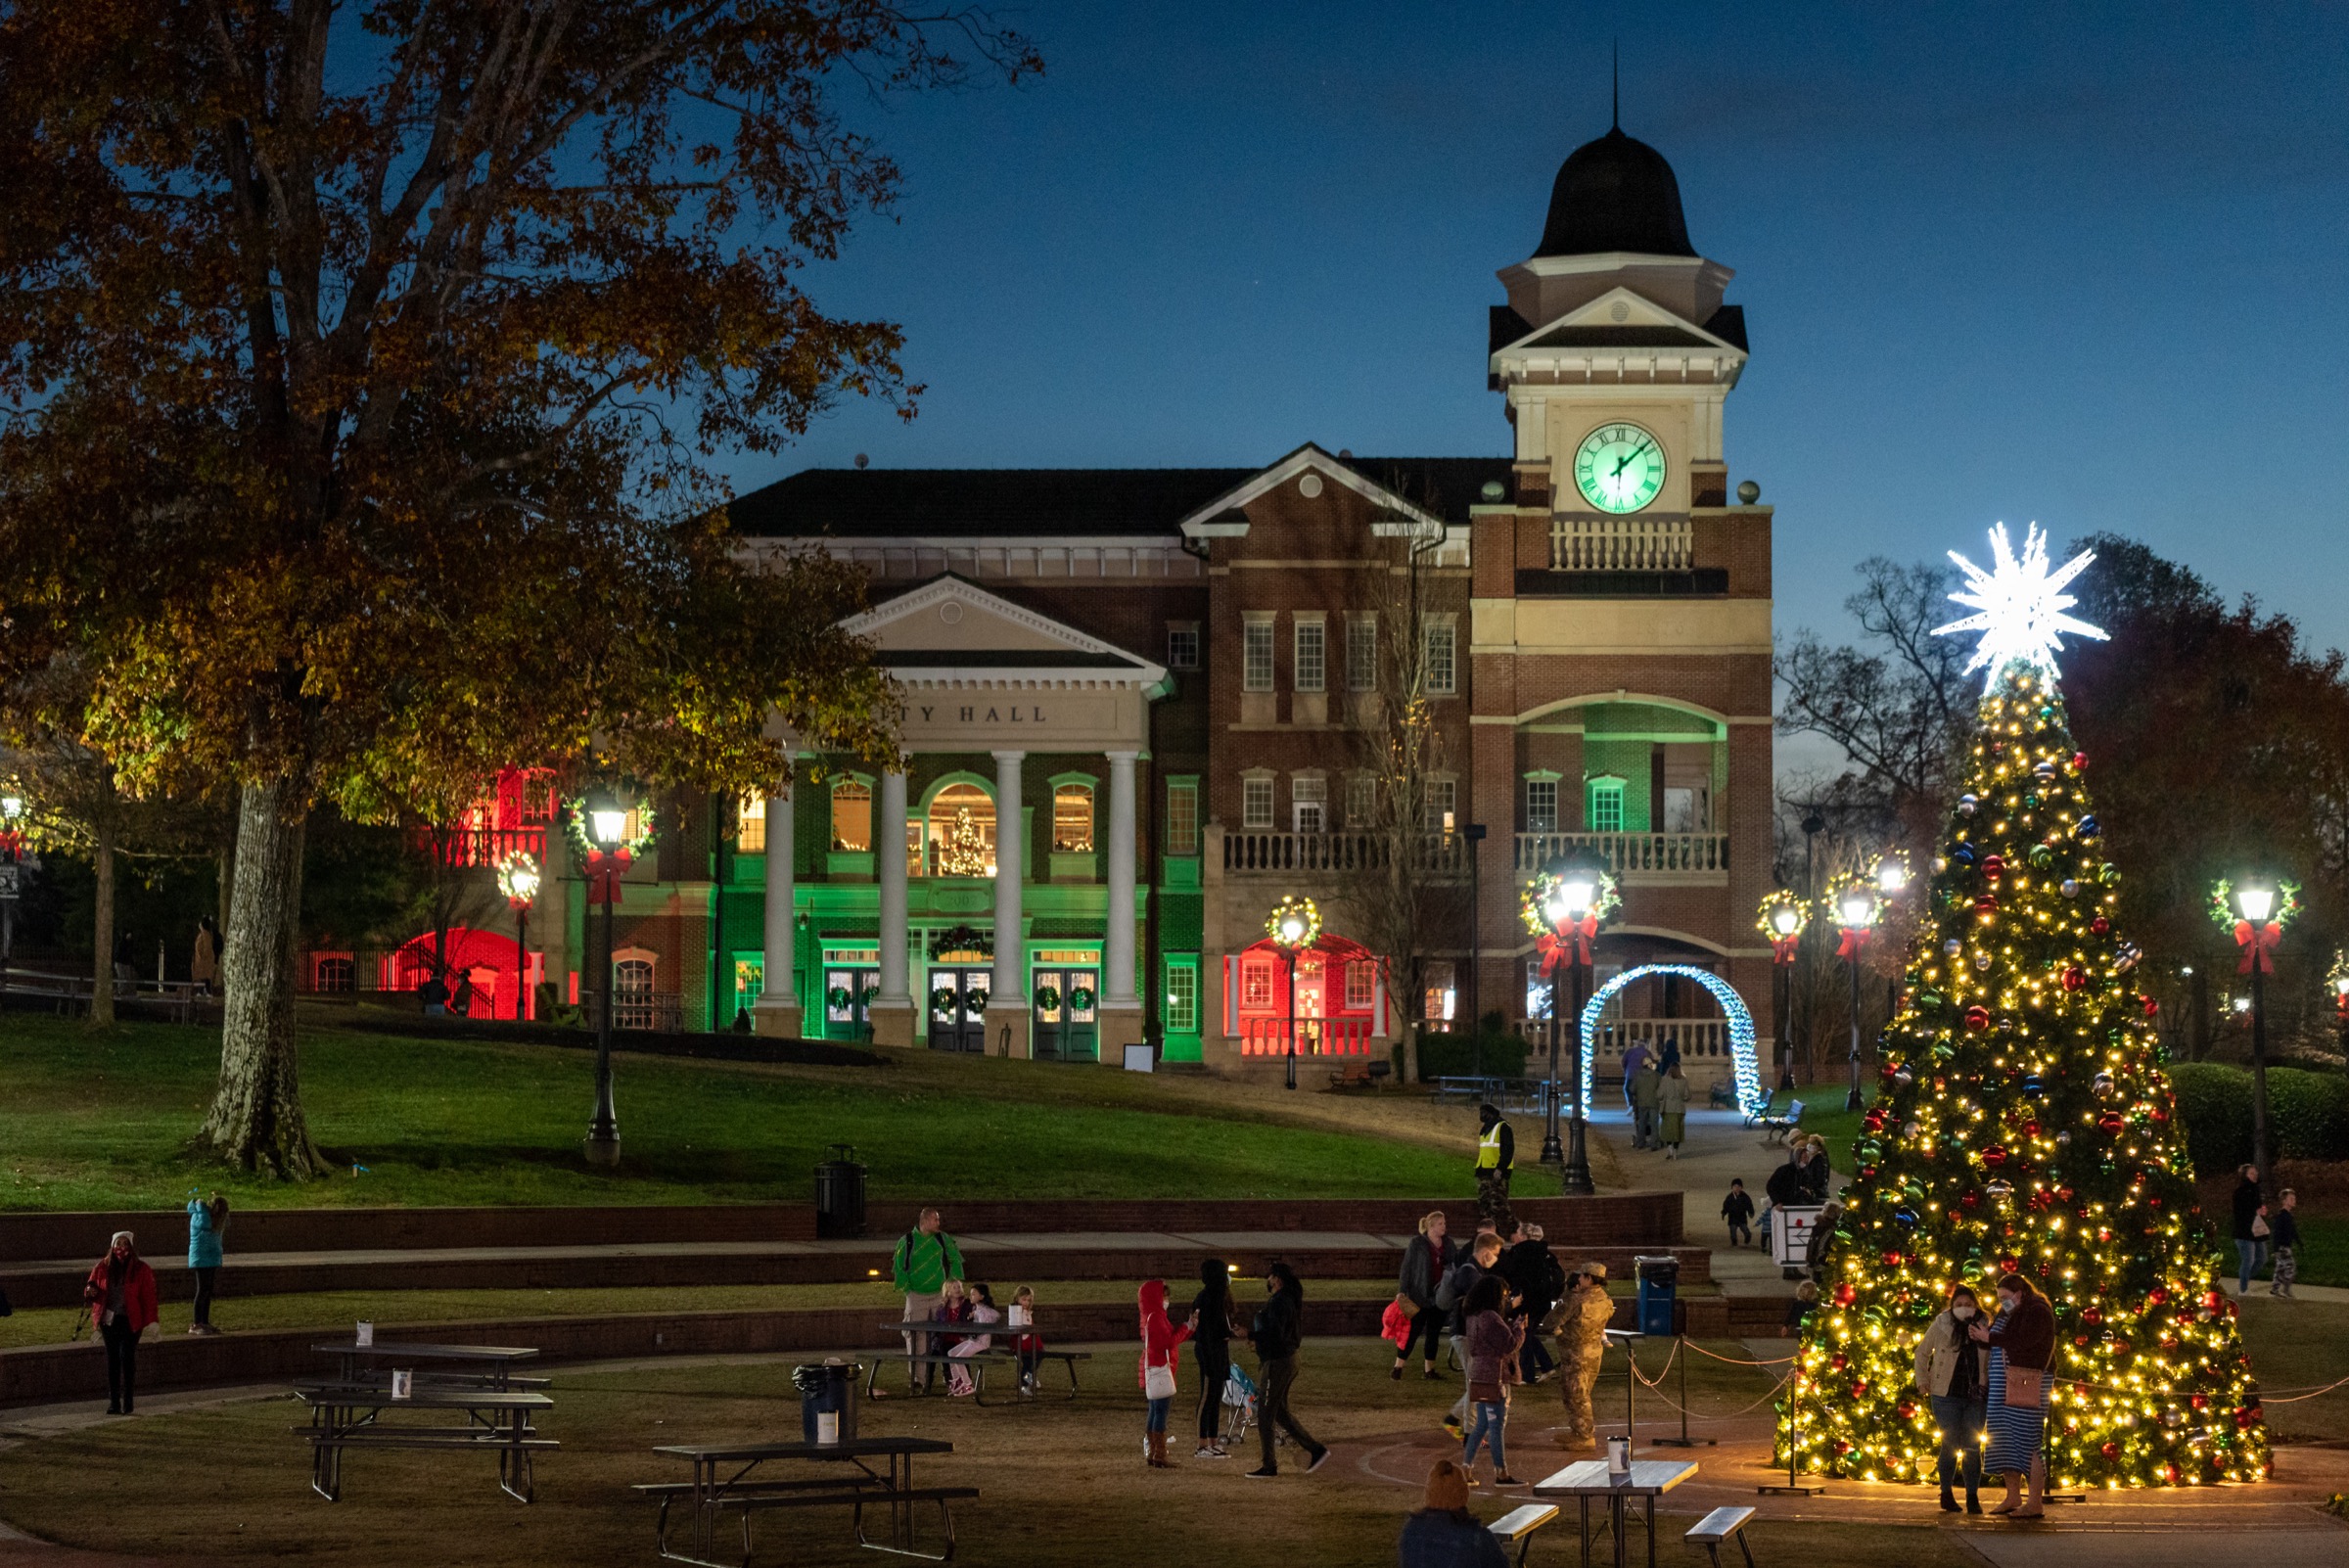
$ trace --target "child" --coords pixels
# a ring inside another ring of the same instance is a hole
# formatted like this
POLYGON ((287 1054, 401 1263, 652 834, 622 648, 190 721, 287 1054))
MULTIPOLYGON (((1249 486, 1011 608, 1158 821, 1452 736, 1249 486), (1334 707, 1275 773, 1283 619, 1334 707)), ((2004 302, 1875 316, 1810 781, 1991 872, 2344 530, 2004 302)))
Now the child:
MULTIPOLYGON (((1003 1315, 992 1301, 990 1289, 985 1282, 973 1282, 964 1289, 964 1311, 961 1320, 985 1324, 999 1323, 1003 1315)), ((949 1359, 966 1359, 980 1354, 991 1347, 990 1335, 964 1336, 951 1346, 946 1353, 949 1359)), ((970 1371, 963 1366, 951 1366, 949 1370, 949 1398, 975 1394, 975 1381, 970 1371)))
POLYGON ((1819 1287, 1814 1280, 1804 1279, 1789 1303, 1784 1316, 1783 1337, 1798 1337, 1805 1323, 1817 1307, 1819 1299, 1819 1287))
POLYGON ((1167 1456, 1167 1420, 1175 1389, 1175 1371, 1178 1347, 1193 1334, 1190 1325, 1175 1326, 1166 1314, 1167 1286, 1162 1279, 1145 1280, 1137 1294, 1142 1348, 1138 1371, 1147 1402, 1145 1436, 1146 1464, 1159 1468, 1173 1467, 1167 1456))
POLYGON ((188 1267, 197 1281, 192 1322, 187 1333, 203 1337, 219 1332, 208 1320, 217 1274, 222 1263, 222 1240, 229 1214, 229 1202, 215 1190, 207 1201, 192 1197, 185 1208, 189 1218, 188 1267))
POLYGON ((1744 1189, 1741 1178, 1732 1178, 1721 1212, 1727 1224, 1731 1248, 1752 1242, 1750 1223, 1754 1214, 1753 1201, 1744 1189))
POLYGON ((2298 1234, 2295 1211, 2297 1194, 2291 1189, 2284 1189, 2280 1194, 2279 1207, 2270 1219, 2273 1269, 2270 1295, 2292 1300, 2296 1273, 2296 1253, 2298 1234))
POLYGON ((1511 1360, 1523 1340, 1525 1329, 1504 1317, 1505 1284, 1497 1274, 1489 1274, 1478 1281, 1466 1300, 1466 1372, 1474 1418, 1466 1433, 1461 1466, 1473 1476, 1473 1465, 1479 1445, 1490 1447, 1494 1485, 1500 1488, 1517 1484, 1507 1473, 1504 1447, 1506 1408, 1504 1384, 1511 1360))
MULTIPOLYGON (((1013 1345, 1018 1357, 1020 1391, 1023 1397, 1034 1397, 1040 1363, 1041 1340, 1039 1333, 1031 1332, 1020 1335, 1013 1345)), ((1031 1287, 1023 1286, 1015 1290, 1009 1319, 1012 1326, 1033 1326, 1036 1321, 1035 1293, 1031 1287)))

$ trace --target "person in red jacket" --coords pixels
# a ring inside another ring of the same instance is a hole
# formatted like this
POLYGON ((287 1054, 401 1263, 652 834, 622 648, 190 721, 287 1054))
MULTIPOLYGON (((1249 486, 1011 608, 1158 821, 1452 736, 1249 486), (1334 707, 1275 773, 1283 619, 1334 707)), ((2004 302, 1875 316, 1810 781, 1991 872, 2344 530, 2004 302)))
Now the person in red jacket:
POLYGON ((153 1270, 136 1253, 133 1234, 127 1230, 114 1233, 109 1251, 92 1269, 82 1292, 92 1314, 92 1322, 106 1349, 110 1396, 108 1414, 133 1414, 136 1352, 139 1336, 158 1319, 157 1291, 153 1270))
POLYGON ((1152 1467, 1172 1467, 1167 1455, 1167 1422, 1174 1391, 1178 1347, 1192 1336, 1193 1324, 1174 1325, 1166 1313, 1168 1287, 1162 1279, 1145 1280, 1137 1294, 1142 1350, 1139 1366, 1140 1379, 1148 1402, 1145 1436, 1146 1462, 1152 1467))

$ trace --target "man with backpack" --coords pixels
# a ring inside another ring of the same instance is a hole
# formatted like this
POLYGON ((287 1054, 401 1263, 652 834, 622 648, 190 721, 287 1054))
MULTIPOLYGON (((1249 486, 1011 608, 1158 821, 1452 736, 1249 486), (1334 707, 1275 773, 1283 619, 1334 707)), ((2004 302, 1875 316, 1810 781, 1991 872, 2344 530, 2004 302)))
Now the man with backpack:
MULTIPOLYGON (((1439 1285, 1435 1304, 1449 1314, 1447 1328, 1454 1355, 1465 1374, 1468 1359, 1466 1344, 1466 1301, 1478 1282, 1495 1267, 1503 1249, 1499 1236, 1486 1230, 1475 1237, 1470 1254, 1449 1271, 1439 1285)), ((1470 1402, 1465 1385, 1461 1396, 1443 1423, 1455 1441, 1462 1438, 1470 1402)))
POLYGON ((1513 1231, 1496 1268, 1518 1298, 1518 1306, 1509 1315, 1509 1320, 1526 1326, 1521 1356, 1524 1378, 1528 1384, 1541 1382, 1555 1366, 1543 1340, 1542 1328, 1551 1309, 1565 1290, 1565 1271, 1547 1247, 1541 1225, 1521 1222, 1513 1231))
MULTIPOLYGON (((911 1322, 931 1318, 942 1304, 945 1281, 963 1279, 963 1261, 954 1239, 943 1230, 941 1211, 933 1206, 920 1211, 916 1226, 901 1237, 893 1253, 894 1287, 903 1293, 904 1321, 911 1322)), ((935 1365, 909 1358, 936 1354, 937 1337, 905 1330, 902 1336, 908 1360, 909 1389, 916 1393, 929 1391, 935 1365)))

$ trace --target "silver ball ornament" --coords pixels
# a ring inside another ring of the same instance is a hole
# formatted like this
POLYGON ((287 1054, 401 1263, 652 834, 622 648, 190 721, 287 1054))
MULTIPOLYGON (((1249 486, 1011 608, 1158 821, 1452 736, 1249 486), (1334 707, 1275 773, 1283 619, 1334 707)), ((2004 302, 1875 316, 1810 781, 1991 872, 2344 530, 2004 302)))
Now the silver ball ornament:
POLYGON ((2067 898, 2077 897, 2081 884, 2075 879, 2066 878, 2060 885, 2060 890, 2063 896, 2067 898))
POLYGON ((1954 938, 1944 941, 1943 949, 1946 955, 1954 957, 1962 952, 1962 944, 1960 940, 1954 938))

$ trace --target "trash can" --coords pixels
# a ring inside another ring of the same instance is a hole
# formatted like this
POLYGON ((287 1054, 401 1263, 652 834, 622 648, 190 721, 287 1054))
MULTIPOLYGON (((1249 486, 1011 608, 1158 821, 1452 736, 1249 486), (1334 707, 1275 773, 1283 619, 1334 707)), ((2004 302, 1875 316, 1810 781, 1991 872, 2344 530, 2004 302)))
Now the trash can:
POLYGON ((792 1378, 802 1397, 804 1442, 831 1444, 856 1437, 856 1383, 863 1370, 858 1363, 830 1359, 824 1362, 797 1365, 792 1378))
POLYGON ((1635 1319, 1638 1332, 1647 1337, 1672 1337, 1676 1331, 1675 1313, 1679 1265, 1676 1257, 1641 1255, 1634 1259, 1637 1282, 1635 1319))
POLYGON ((865 1233, 865 1167, 856 1162, 852 1145, 829 1145, 825 1159, 815 1167, 815 1196, 818 1237, 857 1237, 865 1233))

